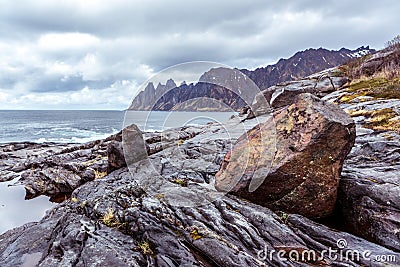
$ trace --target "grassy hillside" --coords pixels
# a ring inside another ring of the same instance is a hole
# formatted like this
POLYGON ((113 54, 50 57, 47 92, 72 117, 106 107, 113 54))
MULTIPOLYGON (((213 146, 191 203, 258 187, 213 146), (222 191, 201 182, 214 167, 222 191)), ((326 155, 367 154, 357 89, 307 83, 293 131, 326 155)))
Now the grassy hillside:
POLYGON ((340 104, 353 104, 366 102, 365 105, 358 105, 353 109, 346 109, 351 116, 356 117, 363 116, 365 118, 363 127, 376 130, 400 132, 400 111, 397 105, 388 107, 383 104, 390 100, 396 100, 400 99, 400 36, 399 36, 388 42, 385 49, 374 54, 365 56, 361 58, 354 60, 338 68, 338 75, 348 76, 351 81, 344 86, 344 92, 336 102, 340 104), (370 103, 382 103, 380 110, 375 107, 371 107, 370 103))

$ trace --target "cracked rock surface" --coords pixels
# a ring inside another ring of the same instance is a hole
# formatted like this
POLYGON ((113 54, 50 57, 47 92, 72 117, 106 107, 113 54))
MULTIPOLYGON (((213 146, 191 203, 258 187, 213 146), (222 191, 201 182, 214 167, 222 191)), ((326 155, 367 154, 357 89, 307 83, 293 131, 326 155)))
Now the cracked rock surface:
POLYGON ((372 250, 374 255, 394 255, 400 258, 400 254, 388 249, 347 233, 336 231, 311 221, 299 215, 280 216, 267 209, 231 196, 224 196, 210 204, 198 207, 176 207, 168 205, 161 196, 155 197, 148 195, 135 184, 135 180, 126 167, 122 168, 103 178, 88 183, 75 190, 71 199, 53 209, 39 223, 32 223, 10 231, 0 237, 1 266, 21 266, 27 259, 34 260, 38 266, 117 266, 197 266, 287 266, 288 262, 292 266, 324 266, 328 265, 349 266, 381 266, 365 259, 347 261, 346 265, 326 257, 313 262, 287 261, 278 258, 276 254, 271 257, 264 258, 260 250, 271 249, 293 250, 297 251, 312 250, 319 253, 330 248, 337 249, 336 241, 343 238, 351 249, 372 250), (111 211, 113 215, 108 221, 104 215, 111 211))
MULTIPOLYGON (((380 266, 384 265, 374 260, 376 255, 392 255, 400 259, 400 254, 394 249, 379 245, 348 233, 335 230, 314 222, 300 215, 275 212, 231 195, 220 195, 212 201, 206 202, 213 194, 207 195, 201 205, 178 206, 172 202, 167 192, 144 190, 138 183, 142 177, 162 174, 164 188, 188 190, 192 192, 202 192, 199 188, 211 188, 214 182, 214 177, 225 154, 242 132, 235 127, 242 124, 237 121, 232 122, 232 139, 224 139, 219 125, 209 125, 205 127, 183 128, 178 131, 174 130, 164 134, 165 138, 156 133, 142 136, 153 153, 146 159, 133 163, 128 167, 120 168, 103 177, 89 181, 74 190, 70 199, 50 210, 42 220, 11 230, 0 236, 0 266, 22 266, 26 264, 41 266, 289 266, 380 266), (336 243, 340 239, 346 240, 347 245, 341 252, 356 250, 369 250, 373 252, 369 258, 349 259, 344 262, 338 258, 330 258, 324 251, 330 248, 339 250, 336 243), (290 251, 304 252, 313 251, 317 256, 310 261, 296 260, 288 261, 274 253, 270 256, 264 254, 274 250, 284 250, 287 257, 290 251)), ((204 192, 210 193, 215 192, 210 189, 204 192)), ((248 125, 247 130, 255 125, 248 125)))
MULTIPOLYGON (((365 115, 391 110, 400 115, 400 101, 396 99, 364 99, 360 96, 354 99, 349 103, 341 103, 340 106, 350 114, 353 114, 357 129, 357 135, 355 144, 345 162, 341 177, 338 198, 338 208, 342 213, 343 223, 349 231, 377 243, 400 252, 400 136, 398 132, 390 130, 377 130, 369 129, 368 119, 365 115)), ((342 90, 325 98, 330 101, 337 101, 346 90, 342 90)))

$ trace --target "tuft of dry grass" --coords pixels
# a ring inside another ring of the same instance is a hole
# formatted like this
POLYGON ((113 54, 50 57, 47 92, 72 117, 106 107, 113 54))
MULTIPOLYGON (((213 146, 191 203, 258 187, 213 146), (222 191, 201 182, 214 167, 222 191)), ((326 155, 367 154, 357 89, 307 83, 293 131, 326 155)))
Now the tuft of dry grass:
POLYGON ((172 180, 171 181, 171 182, 179 185, 183 187, 187 187, 188 184, 187 180, 179 178, 177 178, 172 180))
POLYGON ((115 228, 119 228, 125 225, 125 223, 123 223, 119 222, 115 216, 113 208, 112 210, 110 207, 100 220, 103 224, 109 227, 115 228))
POLYGON ((107 174, 107 172, 103 172, 96 170, 94 172, 95 176, 94 179, 99 179, 104 178, 107 174))
POLYGON ((184 140, 180 139, 180 141, 179 139, 177 143, 179 147, 180 146, 183 144, 184 144, 184 140))
POLYGON ((143 240, 138 242, 138 249, 143 253, 141 254, 152 256, 150 255, 154 255, 154 249, 153 251, 152 246, 149 241, 148 241, 143 240))
POLYGON ((190 232, 190 236, 193 240, 197 240, 202 238, 203 236, 199 233, 197 229, 195 229, 190 232))

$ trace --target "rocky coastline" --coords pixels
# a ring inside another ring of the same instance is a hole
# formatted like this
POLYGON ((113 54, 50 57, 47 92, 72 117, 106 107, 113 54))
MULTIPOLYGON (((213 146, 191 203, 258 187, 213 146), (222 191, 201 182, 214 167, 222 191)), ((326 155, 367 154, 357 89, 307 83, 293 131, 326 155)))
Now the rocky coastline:
POLYGON ((79 145, 17 143, 0 145, 0 181, 16 179, 25 187, 27 199, 45 195, 61 202, 42 219, 8 231, 0 236, 0 266, 400 266, 400 136, 392 122, 399 116, 400 102, 397 98, 367 98, 349 86, 348 79, 336 68, 298 80, 266 89, 263 93, 274 109, 264 121, 259 121, 263 114, 250 112, 250 107, 245 108, 240 116, 231 119, 225 128, 215 124, 179 128, 160 133, 143 133, 134 126, 106 139, 79 145), (245 146, 250 163, 244 179, 238 181, 238 186, 225 193, 223 183, 237 170, 245 146), (254 144, 270 144, 271 140, 261 140, 260 135, 261 127, 272 123, 275 127, 273 143, 277 146, 274 151, 251 150, 254 144), (374 115, 388 108, 397 114, 386 129, 380 124, 370 124, 374 115), (258 190, 249 193, 245 190, 261 167, 271 170, 258 190), (193 192, 198 193, 195 204, 175 205, 193 192), (128 159, 125 141, 134 136, 131 148, 136 155, 128 159), (243 142, 243 124, 249 129, 247 142, 243 142), (253 165, 251 159, 260 157, 268 160, 253 165), (223 138, 227 127, 231 134, 229 139, 223 138), (183 192, 180 199, 170 192, 183 192), (312 254, 307 259, 300 256, 312 254))

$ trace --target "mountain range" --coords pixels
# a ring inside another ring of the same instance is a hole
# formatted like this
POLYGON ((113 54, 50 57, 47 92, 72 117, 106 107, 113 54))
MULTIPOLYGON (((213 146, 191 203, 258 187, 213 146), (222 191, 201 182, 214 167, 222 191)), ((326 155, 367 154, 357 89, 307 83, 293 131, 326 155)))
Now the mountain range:
MULTIPOLYGON (((160 83, 155 87, 153 83, 149 82, 145 89, 136 96, 130 105, 129 110, 153 110, 166 111, 173 110, 196 111, 219 111, 236 110, 246 105, 242 98, 237 94, 226 88, 201 81, 207 80, 206 77, 219 76, 224 73, 219 67, 205 72, 200 79, 200 82, 188 84, 184 83, 177 86, 174 80, 169 79, 165 85, 160 83)), ((313 49, 313 48, 298 52, 288 59, 281 59, 275 64, 253 70, 240 69, 241 72, 247 76, 262 90, 279 83, 298 79, 326 69, 334 67, 345 63, 355 58, 375 52, 372 48, 362 46, 354 50, 343 48, 339 50, 328 50, 323 48, 313 49)), ((230 80, 230 83, 240 83, 237 78, 231 75, 233 77, 224 77, 225 80, 230 80)))

